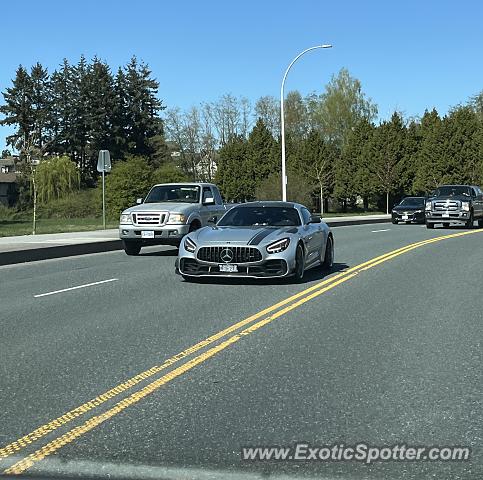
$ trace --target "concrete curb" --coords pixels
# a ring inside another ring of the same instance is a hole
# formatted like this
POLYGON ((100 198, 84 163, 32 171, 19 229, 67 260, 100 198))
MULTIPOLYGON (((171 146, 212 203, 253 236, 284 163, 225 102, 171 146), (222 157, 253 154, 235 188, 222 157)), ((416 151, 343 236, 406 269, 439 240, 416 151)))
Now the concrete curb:
POLYGON ((113 240, 111 241, 94 242, 86 243, 37 248, 22 250, 3 252, 0 253, 0 266, 50 259, 75 256, 119 250, 123 248, 121 240, 113 240))
POLYGON ((391 223, 391 218, 374 218, 355 220, 341 220, 333 221, 329 218, 323 220, 332 228, 340 226, 363 225, 368 224, 387 223, 391 223))
MULTIPOLYGON (((123 248, 121 240, 111 240, 68 245, 27 249, 14 251, 0 252, 0 266, 43 260, 67 257, 120 250, 123 248)), ((332 221, 329 219, 324 220, 331 228, 342 226, 358 225, 382 223, 388 223, 392 219, 384 218, 380 219, 372 218, 363 218, 356 220, 345 220, 332 221)))

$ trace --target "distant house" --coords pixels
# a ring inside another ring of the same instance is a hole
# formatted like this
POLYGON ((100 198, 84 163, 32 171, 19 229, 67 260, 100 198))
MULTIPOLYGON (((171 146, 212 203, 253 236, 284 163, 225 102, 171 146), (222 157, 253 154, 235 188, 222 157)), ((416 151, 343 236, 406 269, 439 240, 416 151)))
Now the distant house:
POLYGON ((15 165, 15 158, 12 157, 0 159, 0 202, 8 207, 13 206, 16 202, 18 197, 17 176, 15 165))

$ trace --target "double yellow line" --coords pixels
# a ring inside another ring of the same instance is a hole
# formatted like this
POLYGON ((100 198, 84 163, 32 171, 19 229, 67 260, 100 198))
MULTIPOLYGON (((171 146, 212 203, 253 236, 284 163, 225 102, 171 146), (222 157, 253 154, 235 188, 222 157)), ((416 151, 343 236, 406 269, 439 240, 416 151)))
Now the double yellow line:
POLYGON ((446 235, 414 243, 392 251, 348 269, 316 284, 224 329, 166 360, 163 364, 156 366, 137 375, 102 394, 47 423, 0 449, 0 460, 7 458, 62 426, 72 421, 153 376, 194 353, 235 332, 237 333, 186 362, 121 400, 106 411, 90 418, 83 423, 51 441, 31 454, 18 461, 3 472, 7 474, 20 474, 44 458, 141 400, 161 387, 234 344, 244 337, 249 335, 287 313, 356 276, 360 273, 422 246, 447 239, 479 233, 483 230, 473 230, 446 235))

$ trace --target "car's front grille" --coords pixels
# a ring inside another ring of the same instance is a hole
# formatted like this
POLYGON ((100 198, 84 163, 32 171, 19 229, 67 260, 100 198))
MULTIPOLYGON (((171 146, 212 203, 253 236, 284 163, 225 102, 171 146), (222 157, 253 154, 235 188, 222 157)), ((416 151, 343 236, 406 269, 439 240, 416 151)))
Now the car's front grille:
POLYGON ((234 263, 238 264, 243 263, 247 263, 260 261, 262 258, 261 252, 257 248, 253 247, 225 246, 215 246, 211 247, 201 247, 198 251, 197 258, 202 261, 216 263, 234 263))
POLYGON ((456 201, 437 201, 433 202, 434 211, 455 211, 459 210, 460 206, 460 202, 456 201))
POLYGON ((157 226, 162 225, 166 222, 167 213, 163 212, 148 212, 144 213, 140 212, 141 213, 133 213, 132 217, 134 225, 143 226, 157 226))

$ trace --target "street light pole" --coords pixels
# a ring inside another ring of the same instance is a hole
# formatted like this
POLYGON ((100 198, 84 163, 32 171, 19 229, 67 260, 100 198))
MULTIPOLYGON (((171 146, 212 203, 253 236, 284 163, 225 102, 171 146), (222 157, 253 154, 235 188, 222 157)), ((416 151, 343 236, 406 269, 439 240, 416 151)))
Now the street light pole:
POLYGON ((311 47, 306 49, 297 55, 292 61, 287 68, 283 77, 281 85, 280 100, 281 130, 282 168, 282 200, 285 201, 287 200, 287 189, 286 166, 285 141, 285 131, 284 108, 284 86, 287 75, 293 65, 301 56, 310 51, 315 49, 324 48, 330 48, 333 46, 325 44, 311 47))

